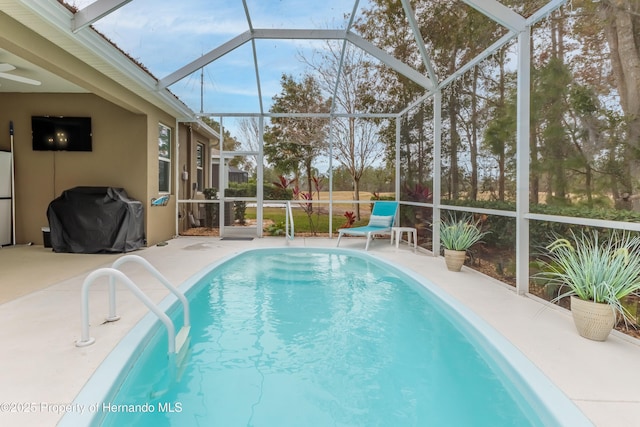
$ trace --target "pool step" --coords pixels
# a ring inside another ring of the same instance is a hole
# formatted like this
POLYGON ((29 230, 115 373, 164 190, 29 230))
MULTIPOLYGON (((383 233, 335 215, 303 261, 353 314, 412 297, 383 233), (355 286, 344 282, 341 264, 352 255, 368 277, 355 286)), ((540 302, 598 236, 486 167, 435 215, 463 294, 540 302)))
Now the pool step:
POLYGON ((270 268, 268 271, 270 274, 291 276, 292 275, 313 275, 316 270, 307 266, 298 266, 283 264, 282 265, 270 268))
POLYGON ((278 260, 277 262, 265 263, 263 268, 268 269, 278 269, 294 271, 307 271, 313 268, 313 264, 307 260, 303 262, 299 261, 293 261, 289 259, 284 260, 278 260))
POLYGON ((290 277, 276 276, 267 276, 265 280, 271 281, 282 284, 288 284, 307 285, 316 282, 312 277, 294 277, 288 276, 290 277))
POLYGON ((279 256, 279 257, 272 256, 268 256, 264 258, 264 265, 267 266, 282 264, 293 265, 298 265, 307 266, 312 264, 311 260, 309 256, 304 254, 289 254, 284 257, 279 256))
POLYGON ((179 355, 183 350, 186 344, 187 348, 190 340, 190 326, 183 326, 180 330, 176 336, 176 354, 179 355))
POLYGON ((271 271, 264 273, 265 279, 269 281, 292 283, 292 282, 304 284, 314 282, 318 280, 316 276, 306 271, 289 271, 283 268, 281 269, 275 269, 271 271))
POLYGON ((190 332, 190 326, 183 326, 176 336, 176 354, 169 354, 169 366, 161 382, 154 387, 149 395, 151 399, 156 399, 168 393, 174 383, 180 382, 185 370, 187 363, 186 363, 191 353, 190 343, 191 339, 190 332))
POLYGON ((191 352, 191 348, 190 344, 191 340, 190 330, 190 326, 183 326, 179 332, 176 338, 176 347, 175 364, 176 370, 174 375, 176 382, 180 382, 181 379, 187 364, 188 359, 191 352))

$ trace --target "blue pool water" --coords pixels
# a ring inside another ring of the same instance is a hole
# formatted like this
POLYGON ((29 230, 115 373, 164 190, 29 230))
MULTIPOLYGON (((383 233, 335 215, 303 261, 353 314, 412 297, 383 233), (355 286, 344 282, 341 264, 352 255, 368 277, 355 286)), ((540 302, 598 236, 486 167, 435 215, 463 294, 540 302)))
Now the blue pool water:
MULTIPOLYGON (((142 347, 119 388, 111 390, 106 407, 103 403, 93 424, 108 426, 427 426, 546 426, 562 424, 549 410, 512 365, 469 324, 428 287, 392 267, 366 255, 349 251, 283 249, 248 251, 218 266, 190 289, 191 341, 185 363, 178 367, 168 358, 165 327, 154 327, 156 332, 142 347)), ((550 394, 564 414, 581 421, 579 411, 550 384, 542 381, 543 392, 550 394)), ((171 310, 179 330, 182 312, 178 307, 171 310)))

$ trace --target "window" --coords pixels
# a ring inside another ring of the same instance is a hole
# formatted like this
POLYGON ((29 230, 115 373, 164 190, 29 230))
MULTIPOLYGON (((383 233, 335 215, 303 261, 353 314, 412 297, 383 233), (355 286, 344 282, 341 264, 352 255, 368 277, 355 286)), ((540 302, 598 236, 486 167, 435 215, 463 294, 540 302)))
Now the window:
POLYGON ((159 124, 159 137, 158 141, 159 159, 159 193, 170 193, 171 189, 171 129, 163 124, 159 124))
POLYGON ((196 158, 197 180, 197 191, 202 192, 204 185, 204 161, 205 149, 204 144, 198 142, 196 149, 196 158))

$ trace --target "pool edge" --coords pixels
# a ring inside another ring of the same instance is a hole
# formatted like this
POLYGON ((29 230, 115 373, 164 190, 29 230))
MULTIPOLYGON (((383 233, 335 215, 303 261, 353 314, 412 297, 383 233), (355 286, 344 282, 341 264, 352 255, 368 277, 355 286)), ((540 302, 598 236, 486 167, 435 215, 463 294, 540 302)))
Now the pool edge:
MULTIPOLYGON (((329 253, 343 253, 362 258, 374 259, 407 276, 441 299, 448 309, 465 321, 465 326, 472 329, 487 342, 479 342, 494 355, 499 355, 501 368, 509 368, 509 374, 521 382, 525 382, 539 405, 545 408, 557 425, 586 426, 594 425, 569 397, 502 334, 448 293, 425 277, 371 253, 350 249, 306 246, 285 248, 279 247, 249 248, 224 257, 205 266, 182 283, 178 288, 185 293, 210 271, 236 257, 248 252, 267 252, 275 250, 289 252, 311 251, 329 253), (508 351, 498 351, 504 348, 508 351)), ((108 377, 113 384, 114 372, 118 372, 117 377, 121 377, 128 362, 136 355, 135 351, 130 351, 126 354, 118 354, 123 348, 139 342, 158 324, 157 318, 152 313, 148 313, 133 327, 105 358, 79 392, 73 403, 80 405, 90 405, 99 402, 106 402, 113 394, 114 384, 106 390, 98 390, 101 381, 108 377)), ((57 425, 62 427, 86 425, 92 425, 101 414, 95 413, 67 413, 57 425)), ((179 301, 172 294, 161 300, 159 307, 165 311, 170 310, 179 301)))

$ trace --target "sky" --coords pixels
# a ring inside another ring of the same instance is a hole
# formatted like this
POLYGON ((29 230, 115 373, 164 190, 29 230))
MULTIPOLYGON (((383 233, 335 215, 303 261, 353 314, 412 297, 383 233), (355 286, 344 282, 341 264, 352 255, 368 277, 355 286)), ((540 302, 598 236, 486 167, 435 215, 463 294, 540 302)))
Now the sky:
MULTIPOLYGON (((141 63, 157 78, 161 79, 206 53, 248 30, 249 26, 242 0, 190 0, 179 2, 172 0, 134 0, 95 23, 94 27, 132 57, 141 63)), ((245 44, 205 67, 202 72, 193 73, 168 88, 195 112, 216 113, 256 113, 260 111, 256 73, 252 43, 245 44)), ((254 28, 284 29, 329 28, 344 27, 344 15, 352 12, 354 0, 325 0, 321 2, 305 0, 246 0, 254 28)), ((300 77, 306 68, 296 55, 303 54, 307 56, 322 42, 302 40, 256 40, 256 49, 264 109, 269 110, 273 96, 281 92, 280 79, 283 73, 300 77)), ((81 10, 95 0, 66 0, 81 10)), ((362 0, 359 10, 368 3, 362 0)))

